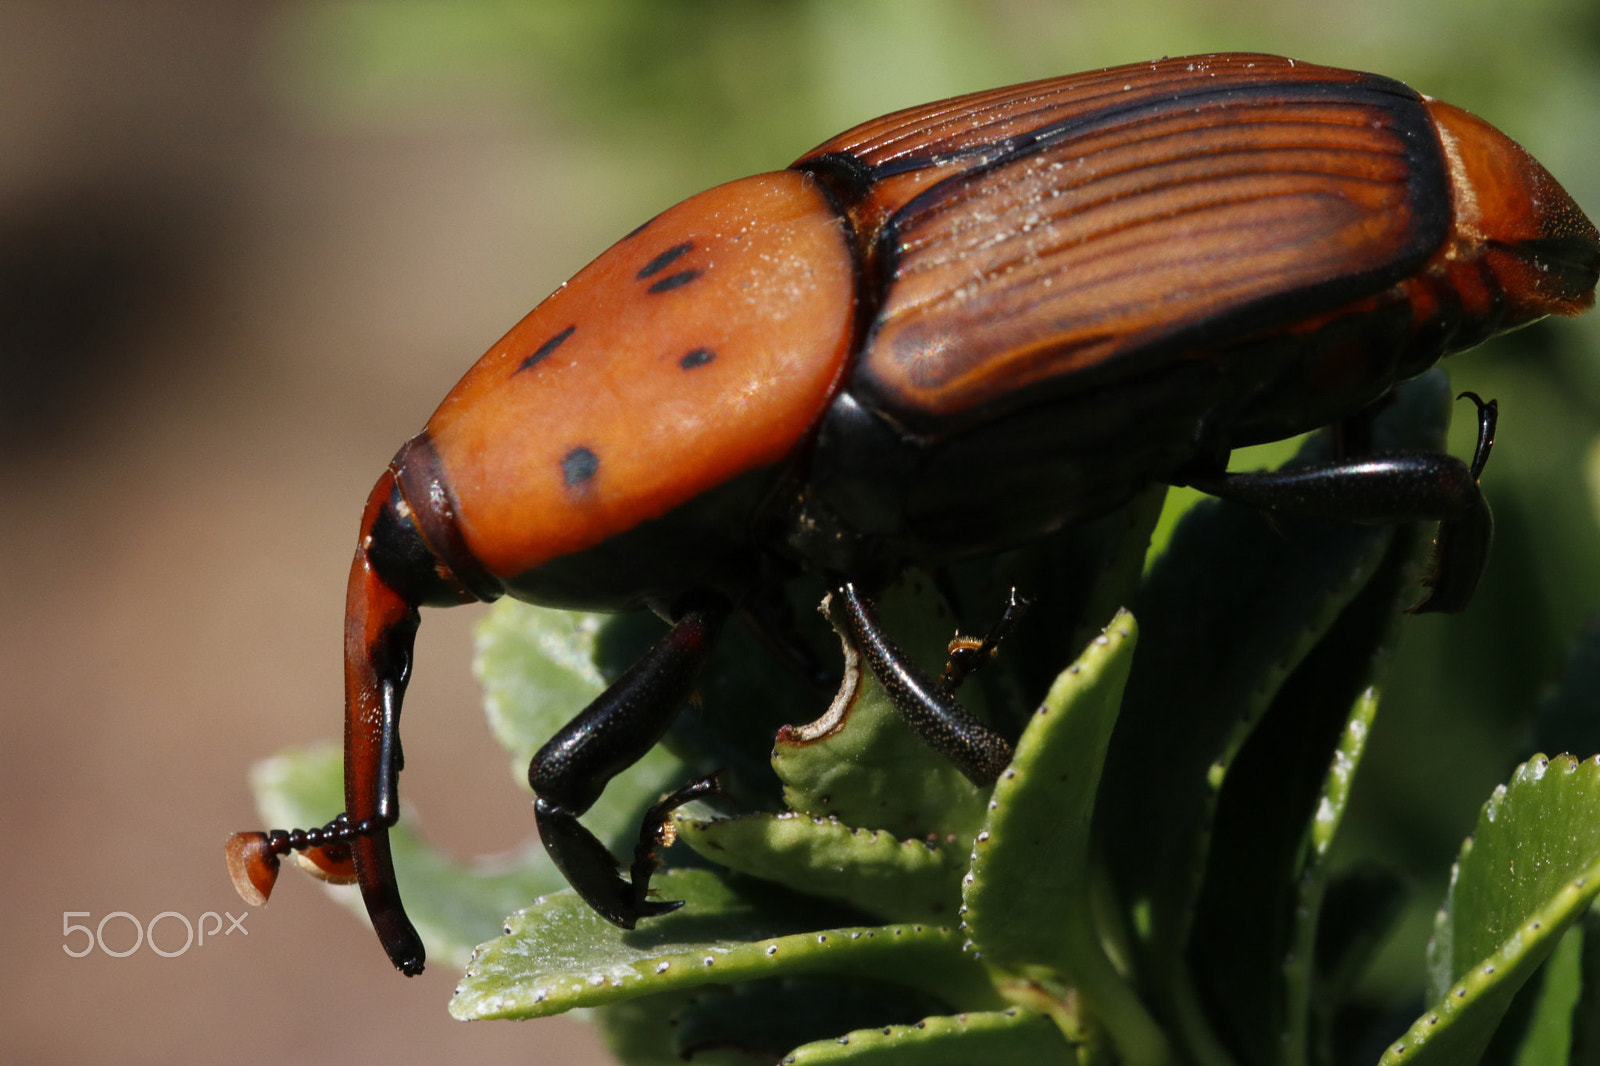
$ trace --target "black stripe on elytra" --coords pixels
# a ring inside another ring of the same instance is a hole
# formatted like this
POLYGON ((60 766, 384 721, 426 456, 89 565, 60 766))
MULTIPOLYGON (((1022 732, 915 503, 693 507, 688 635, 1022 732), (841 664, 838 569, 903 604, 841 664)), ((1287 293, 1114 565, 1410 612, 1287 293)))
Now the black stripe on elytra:
POLYGON ((570 325, 552 336, 522 362, 514 373, 529 369, 545 359, 575 333, 575 325, 570 325))
POLYGON ((642 223, 624 235, 623 240, 627 240, 636 236, 650 226, 655 220, 655 218, 651 218, 642 223))
POLYGON ((1418 94, 1403 83, 1378 75, 1367 75, 1355 82, 1333 81, 1225 83, 1210 88, 1190 87, 1177 94, 1157 93, 1125 103, 1117 102, 1010 136, 959 148, 936 155, 907 155, 872 168, 874 180, 967 158, 975 158, 974 168, 961 172, 963 178, 1010 163, 1022 156, 1041 151, 1062 141, 1125 125, 1133 121, 1199 109, 1203 103, 1298 103, 1331 98, 1387 110, 1396 98, 1411 104, 1419 100, 1418 94))
POLYGON ((599 460, 595 452, 584 446, 577 446, 570 450, 561 461, 562 473, 564 485, 569 489, 579 488, 591 481, 598 472, 599 460))
POLYGON ((647 291, 652 294, 664 293, 683 286, 691 282, 701 275, 701 271, 694 269, 690 269, 668 275, 657 281, 649 287, 647 291))
POLYGON ((637 280, 644 280, 658 273, 670 265, 683 255, 692 250, 694 246, 692 242, 684 242, 670 248, 659 254, 636 273, 637 280))
POLYGON ((679 364, 682 369, 688 370, 708 364, 715 359, 715 352, 704 347, 692 350, 680 358, 679 364))

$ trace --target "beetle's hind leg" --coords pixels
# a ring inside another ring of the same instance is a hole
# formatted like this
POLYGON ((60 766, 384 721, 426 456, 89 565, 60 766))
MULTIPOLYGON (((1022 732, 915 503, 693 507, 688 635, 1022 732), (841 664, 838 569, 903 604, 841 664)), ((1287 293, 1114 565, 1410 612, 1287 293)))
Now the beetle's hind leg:
POLYGON ((542 843, 566 879, 592 908, 619 927, 632 929, 639 919, 674 911, 682 902, 647 899, 656 848, 668 842, 663 833, 664 819, 677 805, 718 791, 714 777, 693 782, 654 805, 644 817, 631 868, 632 883, 618 875, 619 860, 578 819, 598 798, 611 778, 643 757, 662 738, 689 692, 731 607, 720 599, 682 611, 671 629, 658 643, 544 746, 531 760, 528 779, 536 794, 535 812, 542 843))
POLYGON ((1479 431, 1473 459, 1468 463, 1447 454, 1403 452, 1348 458, 1337 462, 1287 470, 1192 477, 1185 483, 1206 493, 1268 510, 1367 524, 1381 524, 1434 520, 1440 523, 1426 595, 1410 611, 1455 613, 1467 607, 1486 565, 1493 528, 1492 513, 1477 484, 1493 447, 1498 405, 1469 392, 1457 397, 1471 399, 1478 409, 1479 431))
POLYGON ((1013 753, 1012 745, 960 705, 942 683, 932 681, 916 668, 882 628, 872 604, 848 581, 833 588, 830 609, 837 612, 847 633, 904 719, 931 747, 950 758, 968 779, 979 785, 992 784, 1010 761, 1013 753))

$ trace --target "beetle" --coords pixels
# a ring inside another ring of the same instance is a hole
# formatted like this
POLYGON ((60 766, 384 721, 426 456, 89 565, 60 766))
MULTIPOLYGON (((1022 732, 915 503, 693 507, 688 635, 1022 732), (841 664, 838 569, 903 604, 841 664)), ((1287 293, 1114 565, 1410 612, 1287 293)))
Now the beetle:
POLYGON ((1463 609, 1485 564, 1492 518, 1476 483, 1492 443, 1494 406, 1480 402, 1480 436, 1472 463, 1438 454, 1353 455, 1291 474, 1227 474, 1230 449, 1360 419, 1442 356, 1550 314, 1575 315, 1592 305, 1600 260, 1600 232, 1537 161, 1486 122, 1391 79, 1263 55, 1219 54, 1124 66, 963 96, 873 119, 820 145, 785 170, 741 179, 694 196, 634 230, 535 308, 480 359, 382 474, 367 500, 347 590, 345 812, 319 829, 234 834, 226 849, 235 883, 249 901, 265 902, 283 854, 300 853, 328 877, 357 880, 379 939, 399 971, 420 973, 425 953, 400 900, 387 835, 398 816, 399 716, 421 607, 512 597, 551 606, 611 611, 650 607, 672 624, 657 644, 533 757, 529 773, 540 837, 559 868, 588 904, 622 928, 682 905, 649 897, 655 835, 671 808, 717 788, 708 778, 668 795, 648 813, 629 875, 579 820, 615 774, 647 752, 666 731, 731 610, 807 571, 825 576, 846 629, 915 729, 977 783, 992 782, 1010 759, 1011 745, 907 663, 877 619, 870 595, 901 570, 1001 551, 1108 512, 1151 483, 1185 484, 1260 507, 1364 522, 1441 521, 1435 568, 1421 610, 1463 609))

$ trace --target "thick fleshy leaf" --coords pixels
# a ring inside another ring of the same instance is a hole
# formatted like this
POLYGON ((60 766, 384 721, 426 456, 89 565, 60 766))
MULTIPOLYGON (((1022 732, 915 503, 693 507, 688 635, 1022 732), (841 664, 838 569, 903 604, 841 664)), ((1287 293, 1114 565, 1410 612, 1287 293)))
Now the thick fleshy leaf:
MULTIPOLYGON (((389 832, 395 865, 409 917, 423 939, 431 959, 464 964, 475 946, 502 926, 503 916, 541 894, 566 883, 535 842, 518 852, 469 864, 455 863, 427 845, 414 833, 406 816, 389 832)), ((330 744, 266 759, 252 768, 251 781, 262 817, 271 825, 318 826, 343 807, 342 753, 330 744)), ((367 915, 358 890, 354 885, 324 885, 326 891, 366 922, 367 915)))
POLYGON ((525 784, 528 759, 558 728, 584 709, 604 688, 606 683, 594 661, 597 636, 609 617, 592 613, 557 611, 503 599, 490 608, 476 629, 474 672, 483 688, 485 713, 497 740, 513 755, 512 775, 525 784))
MULTIPOLYGON (((1537 993, 1528 1013, 1527 1023, 1517 1041, 1515 1054, 1507 1059, 1515 1066, 1540 1066, 1569 1063, 1574 1024, 1574 1011, 1581 989, 1580 966, 1584 943, 1582 924, 1568 930, 1544 967, 1541 975, 1536 975, 1523 990, 1524 997, 1531 989, 1537 993)), ((1494 1043, 1499 1043, 1505 1034, 1497 1032, 1494 1043)))
POLYGON ((954 929, 913 923, 879 927, 840 926, 840 909, 751 879, 730 880, 708 870, 677 869, 658 874, 655 883, 662 898, 686 900, 686 906, 629 932, 609 925, 569 890, 547 895, 507 920, 506 934, 480 946, 451 1002, 451 1013, 463 1019, 540 1017, 646 994, 772 977, 830 973, 902 984, 955 1003, 991 1007, 997 1000, 981 967, 960 949, 961 937, 954 929))
POLYGON ((726 1057, 742 1065, 775 1062, 794 1048, 813 1041, 830 1040, 859 1029, 912 1024, 928 1016, 947 1013, 950 1007, 935 998, 900 985, 827 975, 770 979, 729 985, 708 985, 684 992, 651 996, 599 1009, 608 1044, 621 1060, 633 1066, 677 1066, 685 1061, 701 1062, 726 1057))
POLYGON ((1582 916, 1600 890, 1600 756, 1580 762, 1569 756, 1536 757, 1519 767, 1510 781, 1485 804, 1472 837, 1463 845, 1429 950, 1432 1007, 1383 1056, 1385 1066, 1403 1063, 1452 1064, 1477 1061, 1519 988, 1555 948, 1565 930, 1582 916))
MULTIPOLYGON (((854 697, 829 711, 826 729, 818 722, 781 736, 773 747, 772 763, 783 783, 785 801, 792 810, 819 817, 835 817, 850 827, 885 830, 902 839, 923 838, 941 843, 969 842, 982 820, 987 791, 972 785, 948 759, 940 758, 910 729, 867 668, 859 668, 854 697)), ((924 575, 912 573, 891 587, 876 602, 883 625, 912 661, 933 678, 943 671, 948 642, 956 631, 955 616, 924 575)), ((985 713, 980 686, 966 685, 960 692, 963 702, 981 718, 985 713)))
MULTIPOLYGON (((1103 843, 1150 991, 1162 1011, 1211 1057, 1222 1053, 1211 1042, 1181 965, 1204 872, 1217 799, 1239 751, 1289 675, 1367 583, 1387 553, 1393 530, 1276 516, 1270 521, 1246 507, 1208 500, 1191 510, 1148 575, 1136 608, 1143 635, 1106 765, 1095 830, 1103 843)), ((1450 401, 1445 378, 1429 375, 1406 387, 1374 428, 1382 447, 1406 446, 1437 438, 1450 401)), ((1314 439, 1303 449, 1299 462, 1321 461, 1326 445, 1314 439)))
POLYGON ((851 828, 835 818, 820 818, 795 812, 699 821, 685 812, 677 816, 678 838, 707 858, 736 871, 780 883, 797 890, 851 905, 890 921, 954 922, 960 902, 960 880, 967 867, 968 849, 964 844, 937 844, 922 840, 902 841, 886 831, 851 828))
POLYGON ((1348 803, 1350 788, 1378 703, 1370 684, 1376 665, 1391 654, 1403 593, 1411 584, 1421 538, 1409 528, 1398 533, 1377 572, 1285 682, 1228 771, 1217 806, 1205 882, 1198 902, 1188 955, 1194 981, 1221 1040, 1247 1062, 1296 1064, 1306 1062, 1318 917, 1327 873, 1326 858, 1348 803))
POLYGON ((910 1025, 891 1026, 854 1032, 833 1040, 816 1042, 799 1048, 781 1060, 783 1066, 828 1066, 847 1063, 851 1066, 947 1066, 958 1063, 1068 1064, 1077 1061, 1074 1048, 1046 1018, 1018 1008, 929 1018, 910 1025))
POLYGON ((1019 740, 1013 762, 997 782, 983 831, 976 838, 964 895, 965 925, 977 953, 996 972, 1002 992, 1035 1009, 1051 1013, 1069 1037, 1102 1026, 1110 1032, 1124 1063, 1161 1063, 1167 1053, 1163 1037, 1106 954, 1094 917, 1092 894, 1096 870, 1090 850, 1090 829, 1101 763, 1114 724, 1137 640, 1133 617, 1122 611, 1061 676, 1019 740), (1079 1002, 1093 1020, 1082 1018, 1079 1002))
POLYGON ((1600 911, 1592 905, 1580 922, 1583 938, 1578 970, 1579 986, 1578 997, 1573 1008, 1571 1046, 1569 1056, 1569 1066, 1600 1066, 1600 911))
MULTIPOLYGON (((721 991, 713 985, 641 996, 608 1004, 595 1009, 590 1015, 598 1024, 608 1049, 617 1062, 633 1066, 682 1066, 676 1038, 682 1010, 689 1009, 710 991, 721 991)), ((696 1054, 692 1060, 695 1066, 756 1066, 776 1060, 777 1055, 764 1052, 757 1055, 729 1048, 707 1048, 696 1054)))

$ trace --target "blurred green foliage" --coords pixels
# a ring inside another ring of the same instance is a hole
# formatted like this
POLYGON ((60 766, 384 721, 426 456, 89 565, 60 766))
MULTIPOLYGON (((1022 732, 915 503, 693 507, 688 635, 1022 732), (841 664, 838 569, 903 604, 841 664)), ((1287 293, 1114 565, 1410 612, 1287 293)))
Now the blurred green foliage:
MULTIPOLYGON (((1252 0, 1077 0, 304 0, 286 8, 271 61, 282 93, 316 120, 337 126, 399 130, 484 123, 510 128, 534 150, 560 149, 564 189, 529 188, 528 197, 569 205, 583 196, 595 253, 659 208, 713 183, 784 165, 812 145, 857 121, 943 95, 1155 56, 1223 50, 1260 50, 1387 74, 1488 117, 1537 155, 1592 215, 1600 210, 1600 5, 1593 0, 1290 0, 1265 6, 1252 0)), ((1500 441, 1483 483, 1499 521, 1493 562, 1473 609, 1461 617, 1412 619, 1405 629, 1337 862, 1377 859, 1414 879, 1411 909, 1373 976, 1373 993, 1399 995, 1420 985, 1424 940, 1459 841, 1471 829, 1483 798, 1532 750, 1563 751, 1595 732, 1536 717, 1542 690, 1564 670, 1567 647, 1600 605, 1600 475, 1600 313, 1578 322, 1543 323, 1452 361, 1455 384, 1501 400, 1500 441)), ((1452 437, 1456 454, 1470 452, 1470 419, 1461 418, 1452 437)), ((564 277, 581 262, 542 266, 564 277)))

